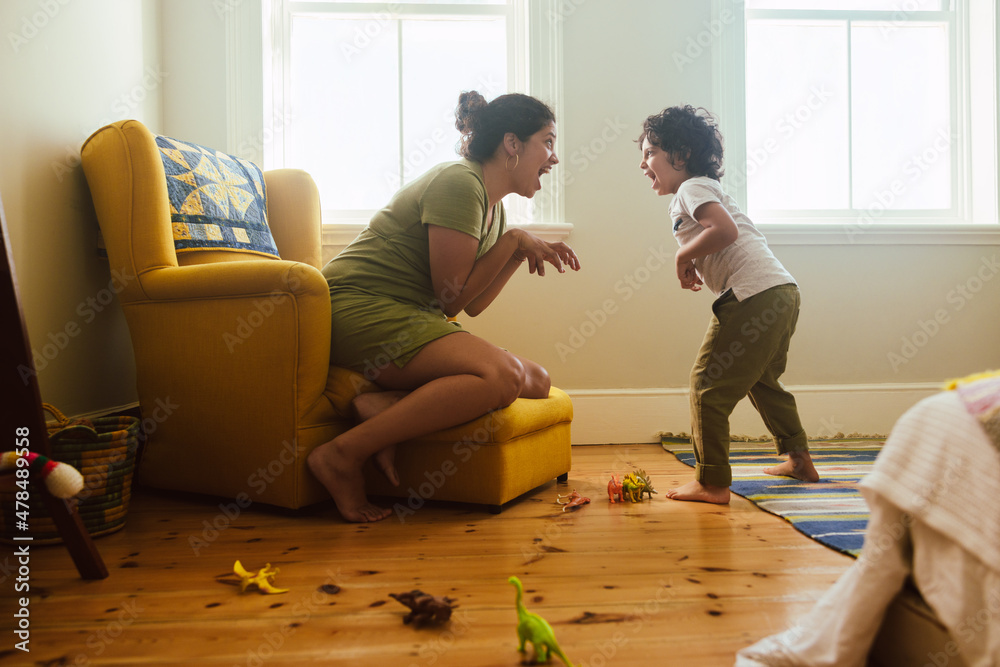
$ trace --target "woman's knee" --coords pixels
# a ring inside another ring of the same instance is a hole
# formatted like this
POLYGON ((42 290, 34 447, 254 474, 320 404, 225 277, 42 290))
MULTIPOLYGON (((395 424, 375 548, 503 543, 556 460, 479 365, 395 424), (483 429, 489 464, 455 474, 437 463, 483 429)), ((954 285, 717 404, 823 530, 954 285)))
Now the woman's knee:
POLYGON ((513 355, 505 354, 499 362, 495 364, 487 378, 489 385, 494 389, 498 408, 506 407, 512 403, 521 395, 527 380, 527 373, 523 364, 513 355))
POLYGON ((540 399, 548 397, 551 387, 551 379, 546 369, 542 366, 533 362, 524 362, 522 359, 522 364, 525 368, 526 376, 525 384, 520 396, 525 398, 540 399))

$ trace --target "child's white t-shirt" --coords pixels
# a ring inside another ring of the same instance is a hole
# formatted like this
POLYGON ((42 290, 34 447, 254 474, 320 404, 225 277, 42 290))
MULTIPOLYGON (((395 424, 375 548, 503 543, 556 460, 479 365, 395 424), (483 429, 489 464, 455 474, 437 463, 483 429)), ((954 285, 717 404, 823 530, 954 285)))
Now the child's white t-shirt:
POLYGON ((718 202, 730 213, 738 228, 738 236, 735 242, 723 249, 694 261, 695 266, 705 285, 717 296, 731 288, 737 299, 741 301, 772 287, 785 284, 795 284, 795 280, 771 252, 763 235, 746 215, 741 212, 733 198, 723 191, 718 181, 708 177, 692 177, 681 184, 670 205, 670 217, 675 237, 681 245, 688 243, 704 229, 692 215, 700 205, 710 202, 718 202))

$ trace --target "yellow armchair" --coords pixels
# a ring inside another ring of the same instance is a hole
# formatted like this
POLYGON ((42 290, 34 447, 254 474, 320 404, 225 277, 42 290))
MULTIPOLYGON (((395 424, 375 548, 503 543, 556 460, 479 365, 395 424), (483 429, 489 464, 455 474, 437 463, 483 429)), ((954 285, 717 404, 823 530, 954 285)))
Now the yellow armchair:
MULTIPOLYGON (((351 427, 350 402, 359 392, 375 389, 361 375, 330 366, 330 307, 328 287, 321 273, 321 225, 319 195, 311 176, 301 170, 264 171, 268 225, 280 258, 230 249, 177 252, 163 158, 155 136, 138 121, 121 121, 98 130, 83 144, 82 159, 112 271, 120 278, 120 299, 134 348, 139 402, 148 432, 138 470, 139 479, 152 487, 225 496, 243 505, 256 501, 295 509, 330 497, 307 469, 306 456, 313 448, 351 427)), ((571 403, 564 393, 555 388, 548 400, 515 402, 512 406, 460 427, 400 446, 400 472, 405 482, 399 489, 387 488, 373 475, 369 482, 378 492, 406 497, 442 464, 442 457, 461 469, 421 498, 482 503, 495 508, 554 477, 563 476, 570 470, 571 403)))

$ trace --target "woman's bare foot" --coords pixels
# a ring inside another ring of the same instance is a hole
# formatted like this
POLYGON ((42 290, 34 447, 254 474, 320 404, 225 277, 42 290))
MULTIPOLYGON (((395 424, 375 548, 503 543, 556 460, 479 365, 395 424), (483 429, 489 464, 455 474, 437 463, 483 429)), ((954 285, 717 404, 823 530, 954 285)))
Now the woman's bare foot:
POLYGON ((722 487, 706 485, 699 481, 695 480, 679 487, 664 492, 666 497, 674 500, 704 502, 716 504, 728 504, 730 500, 730 491, 728 487, 722 487))
MULTIPOLYGON (((351 403, 356 419, 359 423, 366 421, 381 413, 405 397, 410 392, 399 390, 389 390, 391 391, 368 392, 358 395, 351 403)), ((393 444, 380 451, 373 457, 376 465, 393 486, 399 486, 400 480, 394 462, 397 445, 393 444)))
POLYGON ((403 391, 394 391, 389 391, 367 392, 359 395, 352 400, 351 404, 356 419, 359 423, 370 419, 395 404, 410 392, 403 391))
POLYGON ((765 474, 780 476, 789 476, 807 482, 815 482, 819 481, 820 477, 814 466, 810 455, 808 451, 797 451, 789 453, 789 459, 779 465, 764 469, 765 474))
POLYGON ((345 520, 353 522, 373 522, 386 518, 392 511, 387 508, 382 508, 370 503, 365 494, 363 477, 360 465, 355 464, 340 452, 335 443, 331 441, 314 449, 307 458, 307 462, 312 472, 332 496, 340 513, 345 520))
POLYGON ((394 462, 397 444, 393 444, 376 453, 373 457, 376 465, 382 472, 388 480, 394 486, 399 486, 400 481, 394 462))

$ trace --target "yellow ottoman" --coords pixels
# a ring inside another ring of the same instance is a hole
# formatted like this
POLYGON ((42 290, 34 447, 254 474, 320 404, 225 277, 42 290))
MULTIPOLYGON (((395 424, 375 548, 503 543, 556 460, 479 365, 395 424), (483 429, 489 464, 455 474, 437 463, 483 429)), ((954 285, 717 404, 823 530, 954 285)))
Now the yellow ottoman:
POLYGON ((401 484, 394 488, 370 462, 365 471, 368 494, 400 498, 392 507, 396 517, 402 521, 416 513, 428 500, 447 501, 485 505, 492 512, 499 513, 504 504, 551 480, 566 481, 571 467, 571 445, 570 428, 573 415, 572 402, 565 392, 553 386, 547 399, 519 399, 507 407, 465 424, 400 444, 397 449, 396 462, 401 484))

